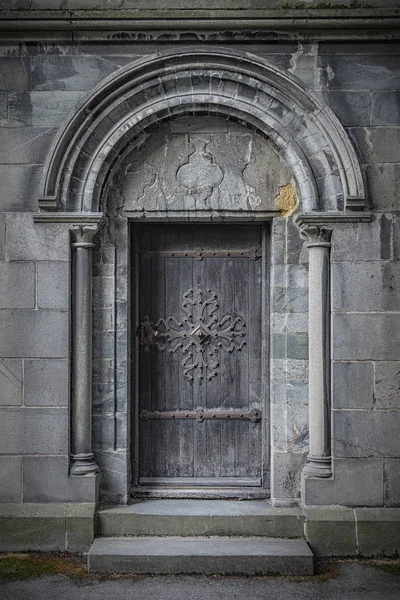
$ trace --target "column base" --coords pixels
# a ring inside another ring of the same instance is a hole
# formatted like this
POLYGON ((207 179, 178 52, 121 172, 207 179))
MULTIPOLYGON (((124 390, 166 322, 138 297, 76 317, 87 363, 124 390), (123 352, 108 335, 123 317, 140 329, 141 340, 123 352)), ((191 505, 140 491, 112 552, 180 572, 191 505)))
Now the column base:
POLYGON ((303 468, 302 475, 309 477, 328 478, 332 476, 332 462, 331 457, 321 457, 313 456, 309 455, 307 459, 307 464, 303 468))
POLYGON ((84 475, 96 473, 99 471, 99 466, 94 462, 94 453, 89 453, 87 454, 81 454, 71 455, 71 460, 70 475, 84 475))

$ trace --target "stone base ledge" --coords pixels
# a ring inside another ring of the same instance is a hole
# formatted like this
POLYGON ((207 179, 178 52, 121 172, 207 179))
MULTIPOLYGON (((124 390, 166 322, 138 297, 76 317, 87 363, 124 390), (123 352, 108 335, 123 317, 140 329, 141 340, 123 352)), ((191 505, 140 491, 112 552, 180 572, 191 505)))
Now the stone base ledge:
POLYGON ((94 538, 95 508, 95 503, 34 503, 30 504, 0 504, 0 552, 29 551, 65 551, 82 553, 88 551, 94 538))
POLYGON ((400 508, 350 508, 343 506, 316 506, 303 509, 305 517, 305 531, 306 539, 315 555, 320 557, 337 556, 350 556, 373 557, 379 556, 392 557, 398 557, 400 553, 400 508))

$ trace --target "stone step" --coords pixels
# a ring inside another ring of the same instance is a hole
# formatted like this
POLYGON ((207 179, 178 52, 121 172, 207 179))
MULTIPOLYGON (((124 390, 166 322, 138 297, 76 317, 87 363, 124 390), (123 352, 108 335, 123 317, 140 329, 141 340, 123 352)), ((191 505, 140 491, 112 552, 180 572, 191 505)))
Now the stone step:
POLYGON ((144 500, 128 505, 99 510, 97 516, 97 533, 101 536, 246 536, 262 536, 276 538, 295 538, 304 536, 304 519, 302 511, 296 508, 274 508, 266 501, 192 500, 144 500))
POLYGON ((185 573, 266 575, 270 574, 313 575, 313 555, 307 543, 301 540, 287 540, 252 537, 239 538, 235 537, 187 537, 158 537, 96 538, 88 554, 88 568, 90 573, 157 574, 181 574, 185 573))

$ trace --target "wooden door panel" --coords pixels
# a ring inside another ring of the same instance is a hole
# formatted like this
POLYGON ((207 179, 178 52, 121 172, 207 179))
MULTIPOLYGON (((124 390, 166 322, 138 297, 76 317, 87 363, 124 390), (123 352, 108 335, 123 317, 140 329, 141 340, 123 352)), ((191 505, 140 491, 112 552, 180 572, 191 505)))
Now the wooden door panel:
POLYGON ((138 297, 137 320, 142 340, 138 353, 137 414, 147 417, 138 419, 139 453, 138 485, 176 485, 183 480, 188 486, 216 485, 260 485, 262 474, 262 423, 244 419, 229 420, 229 413, 246 414, 253 409, 262 410, 262 316, 263 260, 239 256, 239 251, 262 246, 261 227, 250 225, 157 225, 136 226, 135 231, 139 286, 135 287, 138 297), (182 418, 182 411, 193 413, 200 411, 224 413, 228 417, 207 419, 182 418), (176 418, 164 418, 168 411, 173 412, 176 418), (199 256, 199 247, 205 252, 206 257, 199 256))

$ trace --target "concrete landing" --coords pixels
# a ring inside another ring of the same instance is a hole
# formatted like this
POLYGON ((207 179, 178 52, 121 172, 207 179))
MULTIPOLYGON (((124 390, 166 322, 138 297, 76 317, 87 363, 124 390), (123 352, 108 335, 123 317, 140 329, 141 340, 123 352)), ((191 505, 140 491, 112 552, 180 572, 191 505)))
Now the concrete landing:
POLYGON ((295 538, 304 536, 304 519, 302 511, 296 508, 274 508, 266 501, 192 500, 147 500, 135 502, 128 506, 114 507, 100 510, 97 514, 97 533, 102 536, 194 536, 261 536, 283 538, 295 538))
POLYGON ((99 538, 95 540, 88 554, 88 567, 90 573, 161 574, 187 574, 191 573, 212 574, 243 574, 250 575, 275 573, 280 574, 313 575, 313 555, 306 542, 299 540, 283 540, 254 537, 241 538, 227 537, 200 538, 192 537, 181 538, 173 537, 148 537, 140 538, 129 537, 125 538, 99 538))

